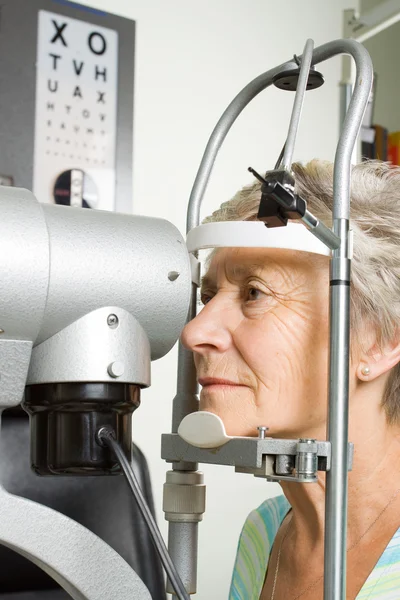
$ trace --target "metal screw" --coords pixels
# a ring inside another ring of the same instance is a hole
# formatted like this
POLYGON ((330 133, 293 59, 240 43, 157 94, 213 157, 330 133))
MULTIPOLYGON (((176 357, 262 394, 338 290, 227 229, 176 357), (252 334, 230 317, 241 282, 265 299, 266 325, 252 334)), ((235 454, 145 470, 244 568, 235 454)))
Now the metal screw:
POLYGON ((4 332, 4 330, 0 328, 0 334, 3 334, 4 332))
POLYGON ((265 439, 265 435, 269 428, 265 426, 258 426, 257 429, 259 433, 258 437, 260 438, 258 439, 265 439))
POLYGON ((172 271, 168 273, 168 279, 171 281, 175 281, 180 275, 180 273, 175 271, 172 271))
POLYGON ((119 322, 118 317, 114 314, 110 314, 107 319, 107 323, 109 327, 114 328, 115 328, 118 326, 119 322))

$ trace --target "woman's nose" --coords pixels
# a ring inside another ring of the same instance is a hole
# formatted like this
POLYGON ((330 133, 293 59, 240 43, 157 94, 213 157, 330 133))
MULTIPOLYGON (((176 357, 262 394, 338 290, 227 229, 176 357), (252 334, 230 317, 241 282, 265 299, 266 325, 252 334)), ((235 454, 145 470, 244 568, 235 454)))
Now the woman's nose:
POLYGON ((224 311, 222 306, 218 305, 218 301, 215 296, 201 311, 196 317, 185 326, 181 335, 181 340, 184 346, 193 352, 200 354, 206 354, 212 351, 223 352, 227 350, 232 342, 229 324, 229 309, 224 311))

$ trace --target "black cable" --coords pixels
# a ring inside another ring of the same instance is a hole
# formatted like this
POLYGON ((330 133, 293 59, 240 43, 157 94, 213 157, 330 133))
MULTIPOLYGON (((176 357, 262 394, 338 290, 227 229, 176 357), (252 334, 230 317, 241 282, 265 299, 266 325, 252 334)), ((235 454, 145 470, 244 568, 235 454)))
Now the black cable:
POLYGON ((159 555, 169 580, 175 591, 176 596, 180 600, 191 600, 173 563, 161 534, 143 495, 133 470, 122 449, 116 440, 114 430, 108 426, 104 426, 97 431, 96 438, 100 445, 106 445, 113 451, 122 469, 133 494, 151 535, 154 544, 159 555))

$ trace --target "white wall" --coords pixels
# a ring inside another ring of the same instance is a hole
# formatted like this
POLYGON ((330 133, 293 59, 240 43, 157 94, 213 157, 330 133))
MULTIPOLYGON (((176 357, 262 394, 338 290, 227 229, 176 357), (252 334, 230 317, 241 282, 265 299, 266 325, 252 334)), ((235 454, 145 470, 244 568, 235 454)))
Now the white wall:
POLYGON ((359 10, 361 14, 363 14, 373 9, 379 5, 386 1, 387 0, 360 0, 359 6, 359 10))
MULTIPOLYGON (((135 213, 165 217, 184 231, 187 200, 207 139, 221 114, 236 93, 254 77, 301 52, 307 37, 312 37, 317 45, 342 36, 342 9, 354 7, 357 0, 282 0, 278 2, 263 0, 93 0, 87 4, 134 19, 137 23, 135 119, 134 130, 134 180, 133 205, 135 213)), ((238 536, 246 514, 266 498, 279 493, 279 487, 245 475, 237 475, 229 468, 205 465, 203 469, 208 487, 207 510, 200 528, 198 600, 220 600, 227 597, 229 584, 238 536)), ((253 101, 232 129, 220 153, 203 207, 204 217, 251 179, 246 170, 249 165, 261 171, 273 167, 285 137, 293 94, 271 89, 253 101)), ((164 474, 167 467, 160 458, 160 434, 170 431, 171 405, 175 391, 176 347, 167 357, 153 364, 151 388, 143 393, 141 407, 134 417, 134 438, 146 455, 150 466, 159 523, 165 535, 167 530, 161 509, 164 474)), ((338 82, 340 78, 340 57, 322 66, 327 84, 307 96, 295 157, 302 160, 314 157, 333 159, 338 128, 338 82)))

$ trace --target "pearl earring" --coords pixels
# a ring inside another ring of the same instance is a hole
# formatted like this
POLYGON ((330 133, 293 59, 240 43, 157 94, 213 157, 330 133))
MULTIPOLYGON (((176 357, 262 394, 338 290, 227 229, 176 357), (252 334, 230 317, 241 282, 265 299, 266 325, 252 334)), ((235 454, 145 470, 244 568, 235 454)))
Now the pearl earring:
POLYGON ((369 366, 366 366, 361 369, 361 372, 364 376, 368 376, 370 374, 370 370, 369 366))

